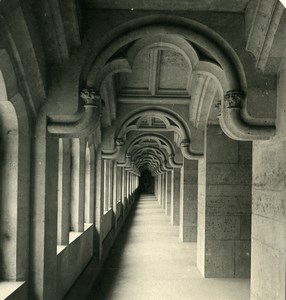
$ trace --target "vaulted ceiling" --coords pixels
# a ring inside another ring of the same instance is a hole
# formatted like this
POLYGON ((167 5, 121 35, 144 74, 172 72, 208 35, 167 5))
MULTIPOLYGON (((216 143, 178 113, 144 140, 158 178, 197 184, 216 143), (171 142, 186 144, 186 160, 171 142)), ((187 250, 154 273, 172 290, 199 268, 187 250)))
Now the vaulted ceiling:
MULTIPOLYGON (((90 69, 93 59, 88 59, 81 79, 86 87, 98 91, 105 105, 102 111, 101 125, 112 137, 112 141, 103 150, 111 151, 117 138, 125 140, 127 150, 128 139, 148 132, 148 140, 144 139, 141 146, 147 143, 150 147, 142 151, 131 152, 138 160, 138 164, 142 163, 141 157, 146 156, 148 164, 153 162, 154 155, 161 157, 161 161, 173 156, 175 151, 168 153, 162 158, 157 150, 151 145, 154 138, 149 135, 160 134, 169 139, 176 149, 202 154, 201 149, 197 146, 190 150, 188 139, 192 136, 192 145, 197 145, 199 139, 203 140, 201 133, 209 123, 218 123, 216 104, 224 97, 224 67, 212 50, 217 47, 205 46, 191 34, 187 35, 183 24, 200 22, 199 34, 209 36, 204 26, 218 34, 223 39, 229 43, 238 56, 242 58, 247 72, 249 108, 253 102, 250 96, 256 93, 259 84, 264 88, 264 84, 252 81, 253 67, 249 55, 244 52, 244 47, 253 54, 260 69, 275 74, 285 48, 279 46, 285 39, 285 14, 278 2, 265 0, 152 0, 86 0, 74 1, 42 0, 35 6, 36 0, 20 2, 28 6, 25 12, 34 13, 34 22, 40 24, 40 32, 35 48, 39 44, 43 46, 39 55, 21 55, 25 67, 30 65, 29 60, 34 57, 39 69, 37 75, 27 72, 30 77, 29 84, 34 86, 34 95, 40 90, 38 87, 40 80, 33 80, 43 73, 46 77, 42 88, 51 86, 62 91, 62 86, 66 87, 66 81, 76 92, 72 94, 77 98, 77 85, 70 82, 73 76, 70 70, 77 72, 72 63, 77 62, 76 53, 82 41, 90 46, 89 53, 97 53, 99 57, 94 57, 95 67, 90 69), (126 132, 118 137, 116 127, 128 117, 133 118, 132 113, 137 114, 138 108, 142 109, 149 108, 148 112, 132 121, 126 132), (166 115, 173 116, 172 113, 183 121, 191 134, 181 135, 177 132, 179 127, 166 115), (62 84, 57 84, 58 66, 63 66, 69 78, 62 84), (119 34, 118 27, 122 32, 122 39, 113 43, 113 35, 119 34), (101 57, 100 50, 105 44, 106 56, 101 57), (152 109, 161 109, 162 115, 152 109), (112 125, 115 134, 110 134, 112 125)), ((1 0, 1 7, 10 8, 18 0, 1 0)), ((74 112, 74 108, 66 105, 68 113, 74 112)), ((219 39, 216 45, 226 44, 219 39)), ((11 24, 14 18, 6 18, 11 24)), ((70 100, 61 100, 73 102, 69 97, 63 97, 70 100)), ((272 123, 271 115, 266 115, 272 123)), ((161 141, 157 146, 162 148, 161 141)), ((36 38, 31 34, 30 39, 36 38)), ((265 110, 268 114, 271 109, 265 110)))

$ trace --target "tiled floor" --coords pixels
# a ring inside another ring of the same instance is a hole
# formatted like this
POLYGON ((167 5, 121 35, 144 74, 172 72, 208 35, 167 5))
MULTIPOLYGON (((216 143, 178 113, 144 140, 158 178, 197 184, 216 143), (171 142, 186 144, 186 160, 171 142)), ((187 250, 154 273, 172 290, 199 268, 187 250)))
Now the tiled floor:
POLYGON ((231 279, 203 279, 196 267, 196 243, 182 243, 178 237, 178 228, 171 225, 168 217, 165 216, 164 212, 154 197, 142 196, 128 218, 127 222, 119 236, 97 284, 92 291, 89 299, 142 300, 156 299, 177 300, 181 299, 196 300, 249 300, 249 280, 231 279))

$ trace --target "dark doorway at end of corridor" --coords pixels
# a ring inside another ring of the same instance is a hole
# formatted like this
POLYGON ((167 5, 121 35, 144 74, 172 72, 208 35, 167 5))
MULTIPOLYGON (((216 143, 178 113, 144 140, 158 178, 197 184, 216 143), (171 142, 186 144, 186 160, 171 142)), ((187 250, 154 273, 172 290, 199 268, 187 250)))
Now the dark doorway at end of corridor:
POLYGON ((142 172, 139 181, 139 187, 140 193, 147 194, 154 194, 155 180, 154 176, 152 176, 151 172, 147 170, 146 170, 142 172))

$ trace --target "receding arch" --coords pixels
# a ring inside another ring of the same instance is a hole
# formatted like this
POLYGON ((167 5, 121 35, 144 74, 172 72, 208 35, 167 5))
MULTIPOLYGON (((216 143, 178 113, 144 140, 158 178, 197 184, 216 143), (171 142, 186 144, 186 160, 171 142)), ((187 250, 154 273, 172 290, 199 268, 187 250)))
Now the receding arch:
MULTIPOLYGON (((144 117, 156 116, 170 120, 169 124, 169 128, 164 129, 168 131, 173 131, 177 133, 180 137, 178 144, 182 152, 183 156, 187 159, 194 160, 198 160, 204 157, 202 153, 196 153, 192 152, 190 148, 191 138, 190 130, 186 123, 179 115, 174 112, 170 110, 165 108, 151 107, 144 107, 130 113, 121 124, 118 129, 116 133, 116 140, 120 140, 123 141, 123 145, 125 143, 126 135, 129 131, 138 130, 138 128, 134 127, 134 121, 139 118, 144 117)), ((117 148, 112 154, 114 158, 114 153, 118 153, 118 149, 117 148)), ((149 129, 152 130, 152 128, 149 129)))
MULTIPOLYGON (((157 117, 162 119, 168 119, 172 121, 165 125, 169 125, 168 129, 177 132, 180 136, 182 140, 190 140, 190 131, 185 121, 177 114, 170 110, 165 108, 151 107, 144 107, 134 111, 127 116, 119 128, 116 133, 116 137, 121 139, 125 137, 126 133, 130 131, 127 126, 133 126, 132 122, 139 118, 152 116, 157 117)), ((135 129, 135 127, 132 127, 131 130, 135 129)))
MULTIPOLYGON (((217 63, 224 72, 226 80, 225 85, 227 91, 222 99, 221 112, 219 119, 221 127, 226 134, 230 137, 239 140, 245 140, 268 139, 274 135, 276 131, 275 126, 263 125, 259 124, 255 125, 249 123, 244 117, 248 115, 242 111, 246 109, 245 103, 247 86, 245 74, 241 63, 238 56, 233 48, 222 37, 206 26, 192 20, 170 16, 158 16, 157 15, 138 19, 126 23, 113 30, 102 44, 103 48, 97 50, 93 60, 89 66, 89 70, 86 77, 86 83, 88 87, 93 87, 97 74, 99 74, 106 64, 118 50, 138 40, 146 38, 146 36, 152 37, 157 36, 172 36, 183 37, 185 40, 201 49, 217 63)), ((189 159, 196 159, 188 151, 188 146, 183 149, 185 157, 189 159)))
POLYGON ((145 155, 151 152, 152 153, 158 156, 159 156, 166 161, 167 161, 167 156, 165 152, 158 147, 152 146, 145 146, 143 147, 138 149, 131 152, 130 153, 132 157, 137 157, 143 155, 145 155))
MULTIPOLYGON (((174 168, 178 168, 182 167, 182 163, 176 162, 175 157, 175 149, 172 143, 164 136, 160 134, 156 133, 150 133, 146 134, 147 133, 140 135, 133 140, 128 146, 126 150, 127 156, 129 160, 130 158, 130 154, 133 148, 134 149, 139 149, 143 148, 141 143, 145 143, 143 142, 146 141, 150 143, 150 141, 154 141, 156 142, 159 149, 164 149, 166 152, 168 156, 168 161, 171 167, 174 168)), ((152 145, 146 145, 146 147, 152 147, 152 145)))
POLYGON ((228 79, 228 90, 241 90, 245 91, 246 87, 246 80, 242 66, 237 55, 230 45, 220 36, 206 26, 195 21, 191 21, 185 18, 181 18, 170 16, 149 16, 136 21, 136 23, 131 21, 124 24, 118 29, 115 31, 122 31, 121 35, 116 38, 107 45, 104 45, 105 49, 94 59, 87 78, 87 86, 92 86, 94 82, 94 76, 99 73, 106 63, 112 56, 117 51, 124 46, 136 40, 144 38, 148 35, 149 37, 153 36, 168 35, 182 37, 186 40, 197 45, 212 56, 220 65, 226 74, 226 78, 228 79), (127 24, 136 24, 137 26, 127 28, 127 24), (130 28, 134 28, 131 32, 130 28))
POLYGON ((138 142, 148 141, 149 140, 153 140, 157 142, 159 146, 167 151, 168 155, 175 155, 175 149, 172 143, 164 136, 160 134, 156 133, 150 133, 146 134, 146 133, 136 137, 129 145, 128 149, 127 147, 127 152, 131 151, 129 149, 133 148, 138 142))

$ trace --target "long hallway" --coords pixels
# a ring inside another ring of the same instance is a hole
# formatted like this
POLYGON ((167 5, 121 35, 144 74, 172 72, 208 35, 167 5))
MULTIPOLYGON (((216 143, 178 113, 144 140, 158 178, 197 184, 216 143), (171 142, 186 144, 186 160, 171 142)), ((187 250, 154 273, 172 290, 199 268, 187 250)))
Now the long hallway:
POLYGON ((244 300, 249 299, 249 280, 233 279, 205 279, 201 276, 196 267, 196 243, 182 243, 179 239, 178 226, 172 226, 168 218, 156 200, 154 196, 143 195, 135 204, 117 240, 105 265, 99 280, 90 295, 89 299, 116 299, 133 300, 161 299, 216 300, 244 300))

